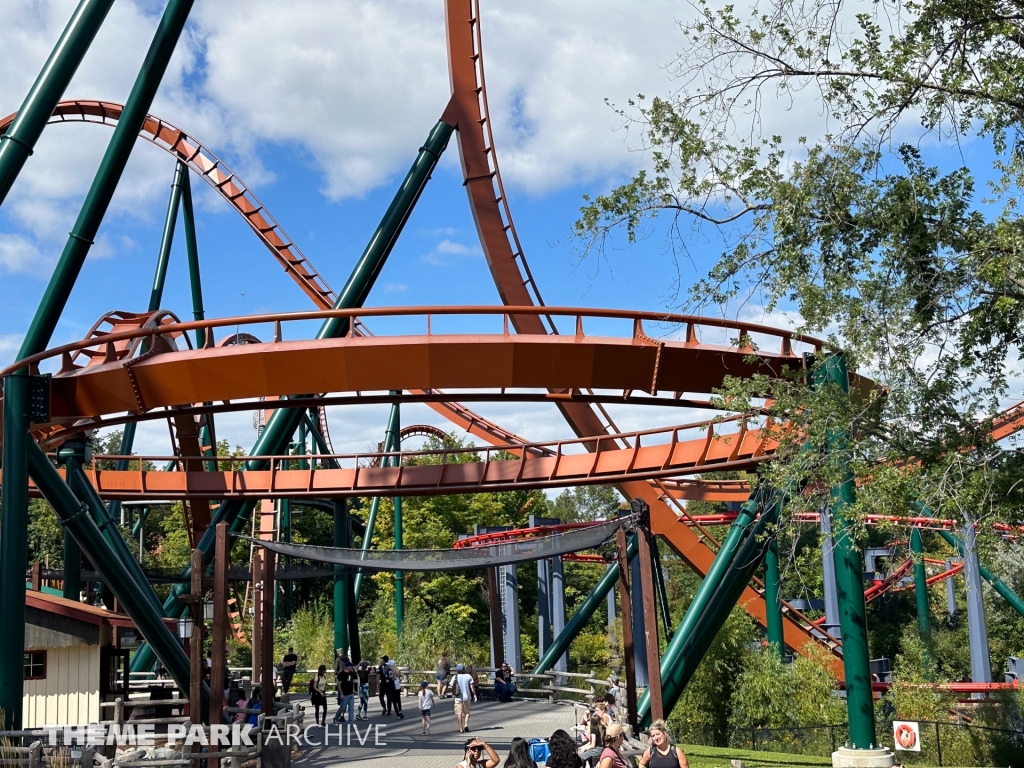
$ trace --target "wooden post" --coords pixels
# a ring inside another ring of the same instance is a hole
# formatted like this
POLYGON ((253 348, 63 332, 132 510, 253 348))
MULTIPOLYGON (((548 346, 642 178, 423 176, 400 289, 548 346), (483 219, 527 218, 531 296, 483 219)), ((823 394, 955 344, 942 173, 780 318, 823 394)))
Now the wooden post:
POLYGON ((501 668, 504 661, 504 644, 502 628, 502 614, 498 584, 498 567, 487 568, 487 584, 491 633, 491 643, 493 650, 494 664, 495 668, 501 668))
POLYGON ((263 605, 262 650, 261 654, 262 664, 261 680, 262 690, 261 708, 266 717, 273 716, 274 688, 273 670, 274 662, 274 599, 276 590, 275 585, 275 565, 276 555, 269 550, 263 550, 263 590, 262 599, 263 605))
MULTIPOLYGON (((650 711, 652 720, 659 720, 664 718, 661 684, 661 678, 658 627, 653 578, 653 564, 651 553, 652 542, 647 520, 642 518, 637 530, 638 555, 640 559, 641 588, 644 614, 646 620, 644 625, 645 629, 649 686, 650 711)), ((646 503, 643 508, 649 513, 646 503)))
POLYGON ((616 542, 618 550, 619 576, 619 587, 621 611, 623 659, 626 673, 626 692, 628 721, 632 728, 634 737, 638 736, 637 692, 632 630, 632 608, 630 600, 629 573, 629 565, 625 530, 620 527, 616 534, 616 542))
POLYGON ((257 547, 253 550, 252 561, 253 614, 251 642, 252 660, 251 681, 253 686, 259 685, 262 668, 262 601, 261 597, 262 583, 262 548, 257 547))
MULTIPOLYGON (((219 724, 223 720, 224 694, 224 681, 226 674, 227 603, 228 595, 229 551, 227 539, 227 523, 219 523, 215 530, 213 599, 212 655, 210 693, 210 724, 219 724)), ((210 763, 210 768, 219 768, 220 759, 213 759, 210 763)))
POLYGON ((32 563, 31 568, 31 589, 34 591, 41 591, 42 587, 42 562, 37 560, 32 563))

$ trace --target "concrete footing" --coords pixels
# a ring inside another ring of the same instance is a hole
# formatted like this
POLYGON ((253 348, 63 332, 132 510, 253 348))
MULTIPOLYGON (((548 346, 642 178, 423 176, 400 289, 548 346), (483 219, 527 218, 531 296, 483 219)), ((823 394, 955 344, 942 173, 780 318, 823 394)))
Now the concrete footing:
POLYGON ((833 768, 891 768, 895 763, 894 755, 888 748, 870 749, 850 749, 846 747, 841 747, 832 754, 832 762, 833 768))

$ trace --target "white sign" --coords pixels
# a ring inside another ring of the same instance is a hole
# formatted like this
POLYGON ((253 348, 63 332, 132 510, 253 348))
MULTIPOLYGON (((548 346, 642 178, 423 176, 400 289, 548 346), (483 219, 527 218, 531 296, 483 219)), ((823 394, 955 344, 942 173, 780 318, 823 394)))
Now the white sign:
POLYGON ((896 749, 899 750, 921 752, 919 722, 893 721, 893 735, 896 749))

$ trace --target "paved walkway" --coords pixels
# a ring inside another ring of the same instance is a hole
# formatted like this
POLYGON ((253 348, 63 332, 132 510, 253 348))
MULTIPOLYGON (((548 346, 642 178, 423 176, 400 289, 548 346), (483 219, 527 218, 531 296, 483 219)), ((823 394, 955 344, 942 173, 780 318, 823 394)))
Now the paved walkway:
MULTIPOLYGON (((341 764, 349 768, 378 768, 409 765, 415 768, 453 768, 463 757, 462 744, 472 735, 491 744, 503 760, 507 755, 510 742, 515 737, 531 738, 546 737, 559 727, 570 732, 574 724, 574 708, 570 705, 517 700, 506 703, 482 701, 473 704, 469 734, 459 734, 451 699, 437 700, 433 712, 430 736, 422 735, 419 714, 414 697, 403 697, 405 719, 382 716, 378 700, 370 699, 370 720, 353 723, 351 729, 343 728, 340 747, 337 726, 328 725, 328 746, 312 746, 304 748, 301 757, 293 761, 297 768, 325 768, 341 764), (368 735, 367 726, 373 727, 368 735)), ((324 729, 313 727, 308 731, 311 741, 323 742, 324 729)), ((337 709, 333 702, 329 709, 328 724, 337 709)), ((307 723, 312 721, 312 707, 306 707, 307 723)), ((303 701, 306 695, 292 695, 293 701, 303 701)))

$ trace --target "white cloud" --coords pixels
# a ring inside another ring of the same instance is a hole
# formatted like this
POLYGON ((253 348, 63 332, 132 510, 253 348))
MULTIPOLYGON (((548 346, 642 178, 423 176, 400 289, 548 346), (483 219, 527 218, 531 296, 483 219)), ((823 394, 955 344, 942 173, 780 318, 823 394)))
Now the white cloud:
POLYGON ((23 334, 16 333, 14 334, 0 334, 0 359, 5 360, 12 359, 14 355, 19 349, 23 339, 23 334))
POLYGON ((30 274, 44 260, 36 244, 27 238, 17 234, 0 234, 0 265, 10 272, 30 274))
POLYGON ((422 256, 421 261, 432 266, 444 267, 452 265, 461 259, 482 256, 482 251, 478 245, 468 246, 458 242, 454 242, 446 238, 437 244, 432 251, 422 256))

